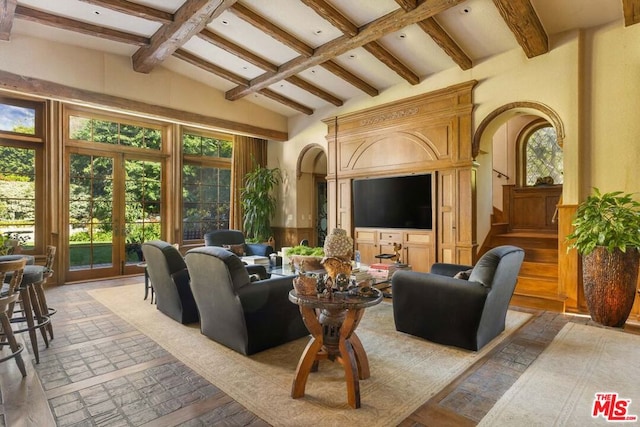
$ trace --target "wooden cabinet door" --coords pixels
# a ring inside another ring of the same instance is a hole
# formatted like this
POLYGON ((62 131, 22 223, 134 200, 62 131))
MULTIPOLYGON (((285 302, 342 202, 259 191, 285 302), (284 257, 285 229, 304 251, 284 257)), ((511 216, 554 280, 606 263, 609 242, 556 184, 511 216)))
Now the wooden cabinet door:
POLYGON ((456 246, 456 206, 457 192, 456 177, 455 170, 445 170, 438 173, 437 225, 438 239, 438 262, 453 263, 457 263, 456 246))
POLYGON ((372 229, 362 229, 356 228, 354 232, 354 241, 356 250, 360 251, 361 259, 361 264, 369 265, 378 261, 375 257, 379 252, 376 241, 376 230, 372 229))

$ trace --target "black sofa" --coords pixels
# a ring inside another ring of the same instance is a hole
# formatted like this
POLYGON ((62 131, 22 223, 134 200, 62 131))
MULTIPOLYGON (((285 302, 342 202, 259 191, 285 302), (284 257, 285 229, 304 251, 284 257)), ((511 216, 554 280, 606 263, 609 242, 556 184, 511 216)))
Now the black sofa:
POLYGON ((473 267, 463 265, 438 263, 434 264, 430 273, 425 273, 401 270, 396 272, 392 277, 393 308, 396 330, 435 342, 459 347, 471 350, 479 350, 504 330, 506 315, 524 256, 524 250, 514 246, 501 246, 492 249, 483 255, 473 267), (452 277, 460 272, 468 274, 468 279, 452 277))
MULTIPOLYGON (((274 248, 272 246, 261 243, 246 243, 244 233, 239 230, 215 230, 204 234, 205 246, 217 246, 221 247, 228 246, 235 246, 242 245, 244 250, 244 254, 248 256, 255 255, 269 257, 270 254, 274 252, 274 248)), ((235 254, 240 256, 242 255, 237 253, 235 254)))
POLYGON ((144 242, 142 248, 144 258, 147 264, 147 271, 156 296, 157 309, 177 321, 183 324, 193 323, 199 321, 199 313, 189 285, 189 274, 184 259, 178 249, 167 242, 159 240, 144 242))
POLYGON ((302 320, 298 306, 288 301, 288 294, 292 287, 292 276, 274 278, 252 282, 244 265, 238 257, 230 251, 214 246, 206 246, 189 250, 184 257, 191 277, 191 288, 200 313, 201 332, 209 338, 242 354, 249 355, 277 346, 309 334, 302 320))

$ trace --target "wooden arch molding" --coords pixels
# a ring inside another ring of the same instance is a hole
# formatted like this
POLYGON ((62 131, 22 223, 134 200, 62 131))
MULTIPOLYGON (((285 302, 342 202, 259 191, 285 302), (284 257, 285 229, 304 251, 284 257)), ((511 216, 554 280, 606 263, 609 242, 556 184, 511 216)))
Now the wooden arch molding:
POLYGON ((474 135, 472 145, 472 156, 474 159, 478 156, 480 148, 480 143, 483 133, 492 121, 502 114, 510 110, 523 109, 537 110, 549 119, 556 131, 558 145, 563 148, 564 136, 565 138, 564 126, 557 113, 549 107, 541 103, 535 102, 523 101, 506 104, 498 108, 489 114, 480 124, 474 135))
POLYGON ((308 145, 303 148, 298 157, 296 167, 296 179, 300 179, 303 173, 302 168, 303 161, 307 154, 316 151, 320 152, 326 155, 324 148, 320 144, 314 143, 308 145))

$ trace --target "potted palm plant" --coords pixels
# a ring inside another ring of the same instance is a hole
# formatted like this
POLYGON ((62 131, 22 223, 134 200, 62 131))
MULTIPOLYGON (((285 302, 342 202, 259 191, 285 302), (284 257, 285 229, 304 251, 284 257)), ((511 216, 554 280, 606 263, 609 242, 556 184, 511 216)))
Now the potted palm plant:
POLYGON ((276 199, 271 192, 274 188, 281 180, 281 172, 279 168, 266 168, 256 164, 254 170, 245 175, 245 185, 241 192, 241 202, 243 210, 243 225, 245 236, 247 242, 266 242, 272 236, 270 222, 276 211, 276 199))
POLYGON ((567 236, 569 249, 575 248, 582 257, 583 270, 582 274, 585 297, 589 311, 593 320, 606 326, 622 327, 627 320, 634 302, 640 257, 640 203, 633 199, 632 195, 617 191, 603 194, 595 187, 593 192, 578 208, 572 224, 574 228, 573 232, 567 236))

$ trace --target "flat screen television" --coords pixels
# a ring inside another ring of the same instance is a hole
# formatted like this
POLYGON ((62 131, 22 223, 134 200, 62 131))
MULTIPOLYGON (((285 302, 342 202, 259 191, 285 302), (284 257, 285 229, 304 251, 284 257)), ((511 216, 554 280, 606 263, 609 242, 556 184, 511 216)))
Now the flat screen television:
POLYGON ((363 179, 353 179, 352 184, 353 217, 355 227, 398 228, 425 229, 433 229, 432 196, 432 174, 421 174, 404 176, 363 179))

